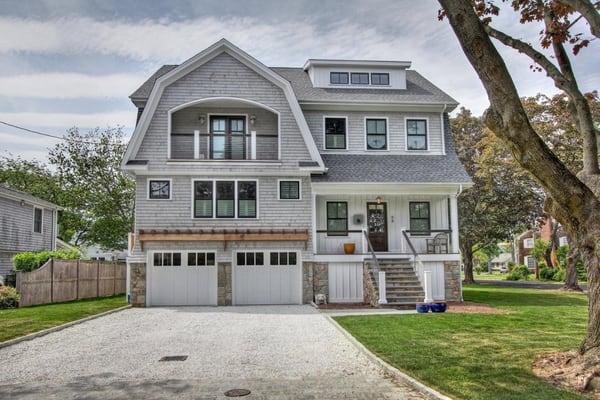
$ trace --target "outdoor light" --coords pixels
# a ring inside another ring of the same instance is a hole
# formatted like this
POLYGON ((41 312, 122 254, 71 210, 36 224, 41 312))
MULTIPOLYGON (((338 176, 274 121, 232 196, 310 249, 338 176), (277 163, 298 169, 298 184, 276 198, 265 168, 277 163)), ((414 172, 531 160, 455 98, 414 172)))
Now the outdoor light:
POLYGON ((250 124, 253 125, 254 125, 256 120, 256 116, 255 115, 251 115, 250 118, 250 124))
POLYGON ((205 117, 204 115, 200 115, 199 117, 199 121, 202 126, 205 122, 205 117))
POLYGON ((376 200, 377 204, 381 204, 382 202, 382 198, 381 196, 377 196, 375 200, 376 200))

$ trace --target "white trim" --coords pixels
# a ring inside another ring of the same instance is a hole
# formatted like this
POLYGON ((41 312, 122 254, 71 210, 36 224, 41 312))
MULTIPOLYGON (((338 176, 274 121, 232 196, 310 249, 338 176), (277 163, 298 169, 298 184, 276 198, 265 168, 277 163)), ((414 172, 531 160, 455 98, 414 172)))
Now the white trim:
POLYGON ((44 208, 42 207, 38 207, 34 205, 33 208, 33 218, 32 229, 32 233, 35 234, 43 235, 43 230, 44 222, 43 224, 44 216, 44 208), (36 232, 35 229, 35 211, 37 210, 41 210, 40 230, 40 232, 36 232))
POLYGON ((172 184, 172 178, 152 177, 148 177, 146 180, 146 200, 153 201, 167 201, 172 200, 173 185, 172 184), (153 181, 169 181, 169 195, 168 199, 156 199, 150 198, 150 182, 153 181))
POLYGON ((430 128, 429 117, 420 117, 408 115, 404 117, 404 129, 405 133, 404 137, 405 145, 405 151, 412 153, 431 153, 431 148, 430 139, 431 135, 430 128), (427 148, 424 150, 420 150, 408 149, 408 132, 407 121, 409 120, 424 120, 426 123, 426 144, 427 148))
MULTIPOLYGON (((207 144, 207 156, 206 160, 210 162, 211 161, 221 161, 219 160, 228 161, 236 161, 229 159, 215 159, 211 158, 211 145, 210 141, 211 137, 211 117, 226 116, 234 116, 244 117, 245 121, 244 124, 244 153, 248 152, 246 140, 246 135, 248 131, 249 118, 249 114, 243 113, 229 113, 225 112, 223 113, 206 113, 206 120, 207 132, 206 132, 209 136, 207 137, 208 141, 207 144)), ((246 157, 245 159, 241 161, 247 161, 246 157)), ((247 156, 247 154, 244 155, 247 156)))
POLYGON ((440 113, 440 124, 441 136, 441 140, 442 152, 441 150, 442 155, 446 155, 445 136, 445 127, 444 114, 445 110, 440 113))
POLYGON ((57 245, 58 227, 57 219, 58 217, 58 210, 54 210, 52 211, 53 215, 53 229, 52 246, 52 250, 56 250, 57 245))
POLYGON ((252 160, 256 160, 257 156, 257 142, 256 144, 257 137, 256 132, 257 131, 254 130, 250 131, 250 159, 252 160))
POLYGON ((363 194, 392 195, 398 194, 407 195, 455 195, 461 186, 468 187, 465 183, 409 183, 387 182, 355 182, 351 183, 325 182, 311 182, 311 191, 319 195, 365 195, 363 194))
POLYGON ((389 121, 389 117, 385 116, 373 116, 369 115, 364 117, 364 129, 363 133, 364 139, 364 150, 367 152, 390 152, 389 130, 390 131, 389 121), (367 136, 367 120, 376 120, 379 119, 386 119, 386 148, 381 150, 375 149, 368 149, 367 136))
POLYGON ((383 61, 375 60, 354 60, 332 59, 308 59, 302 67, 305 70, 314 66, 329 66, 333 67, 340 66, 363 67, 384 67, 405 69, 411 67, 411 62, 407 61, 381 60, 383 61))
POLYGON ((27 204, 33 206, 37 206, 38 208, 42 208, 52 210, 64 210, 64 207, 59 206, 52 203, 46 202, 40 199, 39 202, 23 198, 17 195, 13 195, 4 192, 0 192, 0 198, 5 198, 16 201, 19 203, 27 204))
POLYGON ((210 220, 248 220, 253 221, 258 220, 260 216, 259 213, 259 179, 227 179, 225 178, 221 179, 209 178, 205 179, 199 178, 191 178, 191 219, 195 221, 210 220), (234 182, 234 217, 217 217, 216 202, 216 182, 220 181, 225 182, 234 182), (238 196, 238 182, 256 182, 256 217, 251 218, 249 217, 239 217, 238 196), (195 201, 194 199, 195 195, 195 181, 206 182, 212 182, 212 217, 195 217, 194 213, 195 201))
MULTIPOLYGON (((194 149, 194 159, 198 160, 199 158, 200 160, 200 131, 198 130, 194 130, 194 145, 193 143, 194 149)), ((169 141, 170 143, 170 139, 169 137, 169 141)))
POLYGON ((198 160, 185 160, 171 159, 166 161, 166 165, 190 165, 195 167, 198 166, 221 166, 225 167, 248 166, 280 166, 284 164, 280 161, 243 160, 216 159, 198 160))
POLYGON ((277 199, 280 201, 293 201, 291 202, 297 201, 301 201, 302 199, 302 180, 300 179, 278 179, 277 182, 277 199), (283 199, 281 198, 280 187, 280 182, 298 182, 299 192, 299 198, 297 199, 283 199))
POLYGON ((349 134, 348 119, 348 115, 323 115, 322 130, 323 128, 323 147, 322 145, 324 151, 333 151, 348 150, 349 134), (333 149, 328 149, 326 146, 326 119, 329 118, 345 119, 345 147, 342 149, 337 148, 333 149))
POLYGON ((228 54, 282 89, 297 123, 307 148, 313 159, 323 170, 325 166, 312 137, 310 130, 291 86, 290 82, 266 66, 225 39, 222 39, 215 43, 156 80, 150 95, 124 155, 122 163, 122 168, 137 153, 146 132, 165 88, 170 84, 206 62, 223 53, 228 54))
MULTIPOLYGON (((198 167, 205 166, 192 163, 189 163, 190 168, 188 169, 180 170, 169 172, 170 177, 171 176, 233 176, 237 177, 242 176, 254 177, 259 176, 280 176, 284 177, 289 176, 296 176, 303 177, 310 176, 313 170, 309 169, 289 170, 283 170, 275 169, 271 172, 267 171, 263 171, 247 170, 250 168, 245 168, 237 172, 233 172, 229 170, 209 169, 210 165, 206 165, 207 168, 201 169, 198 167)), ((155 171, 142 170, 144 171, 139 171, 138 176, 153 176, 157 172, 155 171)), ((234 165, 226 164, 218 164, 222 166, 233 167, 246 167, 249 165, 238 164, 234 165)), ((268 164, 272 166, 278 166, 278 164, 268 164)), ((253 164, 252 166, 257 166, 253 164)))

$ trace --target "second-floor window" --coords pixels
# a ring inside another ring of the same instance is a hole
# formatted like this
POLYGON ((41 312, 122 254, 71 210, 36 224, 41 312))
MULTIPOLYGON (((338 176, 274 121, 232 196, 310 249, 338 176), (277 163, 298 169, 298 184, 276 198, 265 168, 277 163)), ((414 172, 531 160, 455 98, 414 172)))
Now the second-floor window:
POLYGON ((148 198, 152 200, 169 200, 171 192, 171 181, 167 179, 163 179, 155 180, 153 179, 148 182, 149 187, 148 188, 148 198))
POLYGON ((246 140, 245 117, 241 116, 211 116, 210 125, 210 159, 223 159, 242 160, 246 158, 246 140))
POLYGON ((346 118, 340 117, 326 117, 324 122, 325 136, 325 149, 346 149, 346 118))
POLYGON ((387 150, 387 119, 376 119, 372 118, 370 119, 366 119, 366 134, 367 150, 387 150))
POLYGON ((423 119, 406 119, 407 141, 407 150, 427 150, 427 120, 423 119))
POLYGON ((257 181, 194 181, 193 188, 193 218, 257 218, 257 181))
POLYGON ((429 235, 431 230, 430 225, 430 206, 429 202, 409 202, 410 231, 411 235, 429 235))
POLYGON ((347 84, 349 83, 348 74, 347 72, 331 72, 330 75, 330 83, 333 84, 347 84))
POLYGON ((300 185, 300 180, 280 180, 279 183, 279 200, 301 200, 300 185))
POLYGON ((351 73, 351 83, 354 85, 369 85, 369 73, 351 73))
POLYGON ((371 84, 374 85, 389 85, 389 74, 387 73, 371 73, 371 84))
POLYGON ((42 233, 42 227, 43 221, 42 223, 43 217, 43 209, 35 207, 34 206, 33 231, 35 233, 42 233))
POLYGON ((347 202, 327 202, 326 206, 327 210, 327 234, 330 236, 346 236, 348 233, 348 225, 347 206, 347 202))

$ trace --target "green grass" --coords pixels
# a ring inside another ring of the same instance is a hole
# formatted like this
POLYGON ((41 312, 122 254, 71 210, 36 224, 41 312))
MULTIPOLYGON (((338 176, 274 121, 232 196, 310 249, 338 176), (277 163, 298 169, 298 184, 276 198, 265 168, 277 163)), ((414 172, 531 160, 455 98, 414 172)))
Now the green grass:
POLYGON ((485 314, 446 314, 355 316, 335 318, 341 325, 372 351, 388 362, 428 385, 450 396, 460 399, 582 399, 580 395, 558 389, 534 376, 531 371, 532 362, 538 354, 551 351, 561 351, 576 348, 584 336, 587 317, 587 300, 585 295, 543 290, 475 286, 464 288, 465 300, 486 303, 504 309, 511 310, 510 314, 497 315, 485 314))
POLYGON ((12 309, 0 310, 0 342, 80 319, 92 315, 100 313, 126 305, 125 296, 123 295, 110 297, 44 305, 35 306, 12 309))
MULTIPOLYGON (((497 272, 491 274, 487 273, 483 273, 479 274, 475 273, 474 276, 475 281, 484 280, 506 280, 507 273, 502 274, 497 272)), ((532 273, 527 281, 518 281, 521 282, 537 283, 552 284, 556 284, 557 286, 561 286, 564 284, 561 282, 536 280, 532 273)), ((464 274, 463 277, 464 279, 464 274)))

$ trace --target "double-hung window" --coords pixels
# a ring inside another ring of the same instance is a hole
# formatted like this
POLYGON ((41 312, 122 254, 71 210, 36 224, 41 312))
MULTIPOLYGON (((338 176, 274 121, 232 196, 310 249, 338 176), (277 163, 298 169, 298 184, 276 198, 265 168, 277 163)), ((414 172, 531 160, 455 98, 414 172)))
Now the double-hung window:
POLYGON ((148 198, 152 200, 169 200, 171 197, 171 181, 167 179, 151 179, 148 183, 148 198))
POLYGON ((347 120, 343 117, 326 117, 324 121, 325 139, 325 149, 346 149, 346 136, 347 128, 346 124, 347 120))
POLYGON ((430 202, 410 202, 409 205, 410 227, 410 233, 413 235, 429 235, 431 230, 430 225, 430 202))
POLYGON ((330 236, 346 236, 348 232, 347 202, 327 202, 326 206, 327 210, 327 234, 330 236))
POLYGON ((389 74, 387 73, 371 73, 371 84, 374 85, 389 85, 389 74))
POLYGON ((300 185, 300 180, 280 180, 279 183, 279 200, 301 200, 300 185))
POLYGON ((367 118, 366 121, 366 134, 367 150, 387 150, 387 119, 378 118, 367 118))
POLYGON ((330 83, 333 84, 348 84, 349 82, 348 72, 330 72, 330 83))
POLYGON ((407 141, 407 150, 427 150, 427 120, 423 119, 406 119, 407 141))
POLYGON ((193 188, 193 218, 257 218, 257 181, 219 181, 194 181, 193 188))
POLYGON ((35 207, 34 206, 33 221, 33 232, 36 233, 42 233, 42 227, 43 221, 42 223, 43 217, 43 209, 35 207))
POLYGON ((369 73, 351 73, 351 83, 354 85, 369 85, 369 73))

